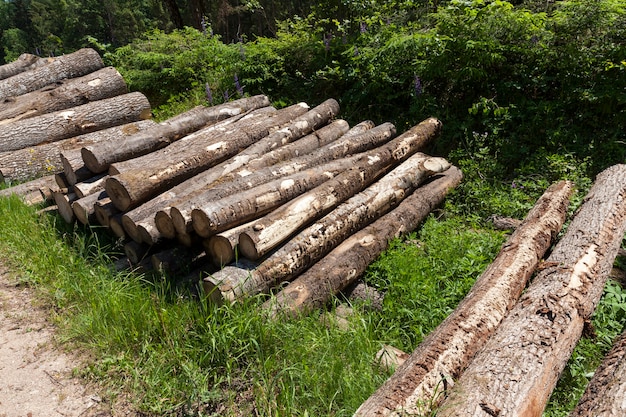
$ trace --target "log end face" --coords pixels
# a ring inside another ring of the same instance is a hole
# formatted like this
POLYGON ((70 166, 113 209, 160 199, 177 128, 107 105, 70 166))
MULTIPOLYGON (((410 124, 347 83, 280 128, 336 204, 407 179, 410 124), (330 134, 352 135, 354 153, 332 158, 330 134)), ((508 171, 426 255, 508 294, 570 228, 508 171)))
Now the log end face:
POLYGON ((121 211, 126 211, 130 208, 131 202, 131 198, 126 188, 122 182, 116 177, 109 177, 105 183, 105 189, 108 195, 115 207, 121 211))
POLYGON ((96 153, 94 149, 87 147, 83 147, 85 148, 81 148, 81 156, 86 166, 91 172, 96 173, 101 173, 105 172, 108 168, 109 164, 104 161, 100 161, 96 155, 96 153))
POLYGON ((262 256, 257 250, 256 246, 253 239, 249 233, 245 232, 241 234, 240 233, 238 245, 240 251, 245 258, 253 260, 257 260, 262 256))
POLYGON ((207 252, 211 259, 211 262, 216 266, 221 268, 231 263, 235 260, 235 251, 230 241, 223 236, 215 235, 204 241, 207 252))
POLYGON ((176 236, 176 230, 174 226, 173 222, 171 218, 165 210, 159 210, 155 215, 155 221, 156 227, 163 237, 167 239, 174 239, 176 236))

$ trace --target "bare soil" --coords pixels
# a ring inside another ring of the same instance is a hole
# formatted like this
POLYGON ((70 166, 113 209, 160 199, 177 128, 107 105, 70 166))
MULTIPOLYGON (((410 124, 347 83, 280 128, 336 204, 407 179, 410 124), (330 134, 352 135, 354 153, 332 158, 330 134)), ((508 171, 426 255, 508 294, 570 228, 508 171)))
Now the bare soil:
POLYGON ((33 291, 23 286, 18 286, 7 270, 0 263, 0 417, 111 417, 137 415, 121 404, 113 406, 102 399, 98 387, 72 375, 73 371, 82 364, 82 360, 61 350, 55 340, 55 329, 48 319, 48 312, 34 303, 33 291))

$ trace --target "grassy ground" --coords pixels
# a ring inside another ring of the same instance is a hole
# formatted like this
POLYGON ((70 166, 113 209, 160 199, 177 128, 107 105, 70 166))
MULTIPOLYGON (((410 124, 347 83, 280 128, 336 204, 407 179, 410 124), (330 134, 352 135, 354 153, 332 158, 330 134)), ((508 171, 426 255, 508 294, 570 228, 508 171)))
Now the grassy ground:
MULTIPOLYGON (((101 381, 109 388, 109 398, 128 390, 140 410, 157 415, 349 416, 390 375, 373 364, 374 355, 384 342, 409 352, 454 309, 478 276, 497 253, 506 236, 473 219, 453 214, 456 206, 450 204, 427 219, 423 226, 404 240, 393 242, 390 249, 371 266, 365 279, 387 293, 382 312, 372 312, 357 304, 348 330, 320 321, 318 314, 280 322, 270 322, 257 313, 258 298, 228 308, 211 306, 195 299, 191 290, 174 284, 176 277, 148 276, 112 271, 108 266, 121 248, 102 230, 67 225, 53 215, 37 215, 35 209, 24 206, 16 199, 0 199, 0 252, 20 275, 23 284, 37 288, 59 327, 67 347, 90 351, 94 360, 80 372, 87 378, 101 381)), ((613 338, 622 330, 626 309, 626 292, 611 280, 594 319, 598 337, 580 342, 545 415, 564 416, 571 409, 613 338)))

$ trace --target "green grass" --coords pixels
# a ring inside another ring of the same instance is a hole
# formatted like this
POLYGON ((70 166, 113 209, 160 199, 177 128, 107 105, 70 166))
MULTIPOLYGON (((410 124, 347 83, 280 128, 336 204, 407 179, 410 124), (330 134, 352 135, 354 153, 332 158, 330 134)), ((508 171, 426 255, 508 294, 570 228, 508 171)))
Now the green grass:
MULTIPOLYGON (((476 278, 495 256, 506 236, 460 217, 446 215, 450 209, 429 217, 420 229, 403 240, 394 241, 390 249, 371 266, 366 276, 368 282, 387 292, 382 312, 371 312, 356 303, 349 330, 320 321, 317 313, 296 319, 273 322, 258 314, 258 298, 237 305, 217 307, 204 304, 164 277, 112 272, 108 266, 120 249, 119 244, 101 231, 66 225, 54 215, 41 216, 15 199, 0 199, 0 250, 22 284, 35 287, 57 323, 66 346, 88 352, 92 360, 78 371, 82 376, 104 383, 109 401, 121 391, 128 391, 138 409, 153 415, 176 415, 349 416, 390 375, 373 364, 374 353, 385 343, 410 351, 451 312, 468 291, 476 278)), ((617 284, 611 283, 596 315, 597 340, 582 340, 545 415, 560 416, 567 414, 589 375, 622 327, 626 295, 617 284)))

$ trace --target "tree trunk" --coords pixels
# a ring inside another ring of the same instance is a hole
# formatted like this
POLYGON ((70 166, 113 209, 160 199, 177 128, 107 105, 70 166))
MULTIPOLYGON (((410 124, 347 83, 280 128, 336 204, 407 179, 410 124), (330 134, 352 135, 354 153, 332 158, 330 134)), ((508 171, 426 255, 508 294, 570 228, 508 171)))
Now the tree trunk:
MULTIPOLYGON (((395 149, 404 149, 406 141, 405 137, 401 137, 371 152, 351 169, 325 184, 323 191, 319 189, 293 200, 258 221, 250 232, 243 234, 240 238, 239 247, 246 258, 255 260, 260 258, 279 245, 307 224, 322 216, 347 199, 367 186, 391 165, 398 162, 402 158, 396 158, 395 149)), ((434 136, 438 131, 438 124, 429 121, 420 125, 420 134, 434 136)), ((421 145, 419 140, 417 144, 413 144, 415 150, 421 145)))
POLYGON ((292 278, 324 256, 349 236, 379 217, 391 207, 399 203, 413 189, 430 175, 447 169, 450 165, 441 158, 429 158, 423 154, 415 154, 380 180, 362 192, 352 197, 340 205, 333 211, 298 234, 264 261, 251 273, 251 277, 243 281, 216 280, 212 282, 219 290, 224 299, 233 302, 244 297, 267 292, 273 287, 292 278))
POLYGON ((540 416, 550 395, 582 332, 585 322, 589 320, 602 294, 604 286, 626 230, 626 165, 616 165, 600 173, 577 214, 547 260, 540 267, 540 272, 492 336, 483 345, 439 409, 438 416, 540 416))
POLYGON ((107 180, 106 189, 112 201, 122 211, 134 208, 153 197, 195 175, 215 165, 265 136, 269 134, 270 129, 283 125, 304 112, 303 106, 296 105, 278 111, 266 120, 250 126, 240 125, 234 126, 228 131, 217 135, 214 131, 205 136, 202 131, 196 132, 193 138, 189 137, 184 141, 170 146, 164 150, 162 160, 155 160, 152 165, 114 175, 107 180))
POLYGON ((44 197, 40 199, 35 197, 37 194, 41 195, 40 190, 43 187, 54 189, 58 189, 54 175, 50 175, 38 178, 0 191, 0 197, 7 197, 14 194, 21 197, 28 205, 37 204, 44 201, 44 197))
POLYGON ((235 252, 238 240, 240 234, 248 229, 252 225, 252 221, 214 235, 208 238, 203 240, 203 245, 210 260, 214 265, 220 268, 233 262, 236 256, 235 252))
POLYGON ((150 118, 150 104, 144 95, 136 92, 82 105, 69 109, 43 115, 0 126, 0 150, 9 151, 20 149, 43 143, 56 141, 114 126, 150 118))
POLYGON ((55 58, 51 62, 47 64, 28 71, 19 73, 9 78, 0 80, 0 101, 9 97, 22 95, 39 89, 67 78, 73 78, 82 76, 98 70, 104 67, 103 61, 95 50, 89 48, 85 48, 72 53, 55 58))
POLYGON ((612 348, 605 357, 602 363, 595 372, 584 393, 578 404, 569 417, 622 417, 626 415, 626 404, 624 395, 626 392, 626 332, 624 332, 614 343, 612 348))
POLYGON ((23 72, 28 71, 37 67, 45 65, 53 61, 54 58, 41 58, 37 56, 30 54, 25 53, 21 55, 14 61, 0 66, 0 80, 6 79, 23 72))
MULTIPOLYGON (((452 314, 419 345, 408 361, 359 408, 355 415, 364 416, 403 415, 402 413, 429 413, 429 407, 435 406, 442 398, 443 390, 449 377, 456 380, 469 361, 489 337, 519 297, 532 273, 565 221, 572 183, 560 182, 550 187, 536 203, 524 222, 508 240, 496 258, 477 280, 471 291, 452 314)), ((341 274, 350 274, 350 263, 342 260, 341 255, 356 259, 362 256, 367 260, 370 249, 381 245, 377 235, 361 236, 357 234, 351 239, 357 246, 359 238, 372 244, 356 248, 343 244, 328 261, 334 259, 338 262, 336 270, 329 270, 329 263, 324 260, 324 264, 319 263, 293 282, 293 287, 285 290, 276 306, 286 303, 284 310, 295 312, 307 307, 315 307, 324 301, 325 293, 345 279, 341 274), (320 280, 318 287, 310 278, 319 277, 322 269, 331 274, 331 278, 320 280), (312 287, 310 295, 306 294, 308 285, 312 287)), ((402 227, 403 216, 414 216, 412 210, 419 212, 429 208, 430 201, 437 193, 437 180, 417 190, 413 200, 407 199, 394 227, 402 227)), ((357 275, 365 268, 353 266, 357 275)))
POLYGON ((243 114, 250 110, 269 106, 269 99, 265 96, 255 96, 212 107, 206 107, 200 106, 160 123, 151 129, 128 138, 122 143, 115 141, 85 147, 82 151, 83 160, 88 169, 95 173, 105 172, 112 163, 126 160, 150 153, 171 143, 207 125, 216 123, 227 118, 243 114))
POLYGON ((173 24, 176 29, 183 29, 184 26, 180 10, 175 0, 165 0, 166 5, 171 19, 173 24))
POLYGON ((80 148, 86 144, 109 139, 110 136, 127 135, 144 129, 155 124, 152 120, 143 120, 90 133, 70 138, 13 151, 0 152, 0 181, 21 181, 55 172, 64 171, 70 185, 94 176, 90 171, 80 169, 84 166, 80 153, 80 148))
MULTIPOLYGON (((395 134, 395 128, 391 123, 386 123, 354 137, 341 138, 309 154, 298 157, 273 166, 251 171, 244 167, 243 169, 227 175, 220 178, 219 185, 215 185, 209 190, 205 190, 210 183, 206 183, 203 175, 197 175, 198 183, 189 186, 190 192, 169 204, 172 206, 169 213, 176 229, 177 233, 187 233, 192 230, 191 213, 196 206, 201 205, 203 201, 208 201, 246 190, 267 182, 307 169, 324 164, 326 170, 334 171, 341 168, 337 164, 344 164, 340 159, 348 155, 377 147, 386 142, 395 134)), ((363 156, 358 154, 351 158, 353 162, 363 156)))
POLYGON ((127 93, 127 85, 120 73, 114 67, 107 67, 82 77, 59 81, 36 91, 19 96, 6 98, 0 105, 0 125, 14 122, 20 120, 74 107, 95 101, 122 95, 127 93))

